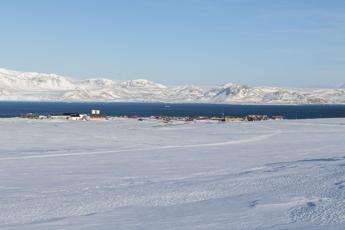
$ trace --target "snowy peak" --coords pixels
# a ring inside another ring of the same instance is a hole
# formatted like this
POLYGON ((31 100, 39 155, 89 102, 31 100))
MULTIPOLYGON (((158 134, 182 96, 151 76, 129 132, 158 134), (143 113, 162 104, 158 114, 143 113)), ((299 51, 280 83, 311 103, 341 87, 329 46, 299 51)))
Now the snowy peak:
POLYGON ((77 84, 77 86, 85 89, 97 89, 111 87, 116 83, 114 81, 109 79, 102 78, 100 79, 89 79, 81 81, 77 84))
POLYGON ((80 81, 70 79, 59 75, 33 72, 22 72, 4 69, 0 69, 0 100, 23 100, 46 101, 125 101, 148 102, 184 102, 207 103, 240 103, 281 104, 318 104, 345 103, 345 86, 343 85, 336 89, 288 89, 276 87, 251 87, 251 86, 229 83, 216 87, 206 89, 195 86, 188 85, 182 86, 167 86, 144 79, 121 81, 114 81, 106 78, 82 80, 80 81))
POLYGON ((22 72, 4 69, 0 69, 0 88, 4 88, 18 90, 23 90, 27 91, 36 90, 70 90, 75 88, 74 84, 66 78, 55 74, 50 74, 31 72, 22 72))
POLYGON ((137 79, 135 80, 131 80, 125 81, 121 83, 121 86, 127 88, 159 88, 163 89, 167 87, 161 84, 158 84, 154 82, 144 79, 137 79))
POLYGON ((205 95, 210 99, 217 102, 223 102, 230 101, 233 97, 244 96, 247 92, 249 89, 249 87, 244 85, 240 85, 232 83, 228 83, 223 85, 209 90, 205 95))

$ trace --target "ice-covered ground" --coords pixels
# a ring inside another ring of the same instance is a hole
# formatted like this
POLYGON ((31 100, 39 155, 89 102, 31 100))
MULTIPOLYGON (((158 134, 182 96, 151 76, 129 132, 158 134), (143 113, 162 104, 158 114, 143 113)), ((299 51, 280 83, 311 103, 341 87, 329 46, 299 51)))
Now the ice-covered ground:
POLYGON ((23 229, 27 230, 72 229, 151 229, 331 229, 343 229, 345 224, 345 119, 302 120, 294 121, 272 121, 252 123, 202 123, 169 125, 152 122, 142 122, 127 120, 100 122, 78 122, 32 121, 16 119, 2 119, 0 123, 0 229, 5 230, 23 229))

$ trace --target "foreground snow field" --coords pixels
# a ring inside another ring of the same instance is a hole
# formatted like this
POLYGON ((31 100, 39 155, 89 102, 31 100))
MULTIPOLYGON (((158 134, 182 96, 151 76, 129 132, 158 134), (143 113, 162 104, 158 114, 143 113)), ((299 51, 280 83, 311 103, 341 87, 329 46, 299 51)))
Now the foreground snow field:
POLYGON ((272 121, 252 123, 221 123, 167 124, 121 120, 102 122, 76 122, 32 121, 16 119, 1 119, 0 124, 0 230, 21 229, 47 230, 54 229, 190 229, 344 229, 345 222, 345 119, 332 119, 285 121, 272 121))

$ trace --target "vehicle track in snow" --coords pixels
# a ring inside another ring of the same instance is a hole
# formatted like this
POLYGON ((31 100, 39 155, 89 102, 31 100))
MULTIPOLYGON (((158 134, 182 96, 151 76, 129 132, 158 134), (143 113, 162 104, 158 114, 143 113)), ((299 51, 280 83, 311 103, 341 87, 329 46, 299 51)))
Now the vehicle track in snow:
MULTIPOLYGON (((157 147, 141 148, 114 150, 95 151, 87 152, 70 152, 58 154, 49 154, 31 155, 27 156, 7 157, 0 158, 0 161, 19 160, 31 159, 50 158, 64 157, 83 156, 87 155, 110 154, 130 152, 147 151, 154 150, 179 149, 190 148, 207 147, 211 147, 231 145, 243 144, 261 141, 272 137, 280 134, 283 132, 279 129, 271 133, 261 135, 243 139, 227 141, 223 142, 207 143, 201 144, 179 145, 169 145, 157 147)), ((267 127, 266 127, 266 129, 272 129, 267 127)))

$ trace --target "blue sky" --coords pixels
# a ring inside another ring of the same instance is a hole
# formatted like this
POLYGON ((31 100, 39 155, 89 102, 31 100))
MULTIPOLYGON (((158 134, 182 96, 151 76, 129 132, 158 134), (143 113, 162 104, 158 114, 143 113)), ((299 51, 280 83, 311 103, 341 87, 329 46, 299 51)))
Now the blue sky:
POLYGON ((299 87, 334 86, 345 81, 345 1, 341 0, 204 0, 92 0, 0 0, 0 67, 26 71, 51 72, 80 78, 101 77, 116 79, 129 79, 144 78, 166 84, 181 84, 214 85, 230 82, 254 85, 270 85, 299 87))

